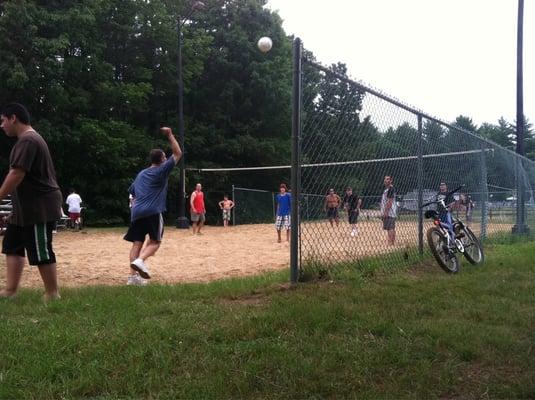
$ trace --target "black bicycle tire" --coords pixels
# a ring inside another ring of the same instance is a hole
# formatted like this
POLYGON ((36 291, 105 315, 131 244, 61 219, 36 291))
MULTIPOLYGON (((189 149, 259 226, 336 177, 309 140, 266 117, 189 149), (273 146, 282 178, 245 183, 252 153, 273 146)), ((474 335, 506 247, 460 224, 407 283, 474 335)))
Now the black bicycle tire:
POLYGON ((466 250, 463 252, 464 256, 470 264, 474 265, 478 265, 483 263, 484 259, 484 254, 483 249, 480 242, 476 236, 471 229, 466 226, 465 226, 460 229, 466 234, 468 234, 473 244, 477 246, 481 255, 481 260, 477 261, 470 256, 466 250))

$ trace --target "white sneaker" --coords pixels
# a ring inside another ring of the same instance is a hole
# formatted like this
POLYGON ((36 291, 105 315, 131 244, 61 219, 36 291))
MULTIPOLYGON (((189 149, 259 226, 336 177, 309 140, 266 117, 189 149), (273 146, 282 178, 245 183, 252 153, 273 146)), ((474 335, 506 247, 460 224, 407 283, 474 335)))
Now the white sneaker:
POLYGON ((351 236, 353 237, 357 235, 357 230, 353 229, 351 232, 351 236))
POLYGON ((142 278, 138 275, 137 274, 135 275, 131 275, 129 276, 127 281, 127 285, 144 286, 148 284, 148 281, 142 278))
POLYGON ((151 277, 150 272, 147 266, 143 261, 142 259, 138 258, 131 262, 131 267, 138 272, 141 277, 145 279, 150 279, 151 277))

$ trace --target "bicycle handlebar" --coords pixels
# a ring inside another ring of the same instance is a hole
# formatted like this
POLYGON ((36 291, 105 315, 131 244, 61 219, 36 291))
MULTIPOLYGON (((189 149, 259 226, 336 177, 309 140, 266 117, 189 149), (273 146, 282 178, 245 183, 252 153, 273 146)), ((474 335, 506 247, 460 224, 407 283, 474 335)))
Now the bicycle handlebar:
MULTIPOLYGON (((461 185, 451 191, 446 194, 445 193, 445 198, 446 197, 454 193, 459 191, 460 190, 465 187, 465 185, 461 185)), ((435 204, 439 202, 436 200, 432 201, 427 203, 425 203, 420 207, 423 208, 432 204, 435 204)))

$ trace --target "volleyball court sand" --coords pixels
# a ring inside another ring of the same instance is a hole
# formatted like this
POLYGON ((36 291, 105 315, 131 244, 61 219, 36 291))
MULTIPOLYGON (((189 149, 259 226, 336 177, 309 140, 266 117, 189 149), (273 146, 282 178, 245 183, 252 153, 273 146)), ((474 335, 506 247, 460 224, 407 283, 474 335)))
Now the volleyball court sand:
MULTIPOLYGON (((289 243, 277 243, 273 224, 235 226, 225 229, 221 227, 204 227, 202 236, 193 236, 190 230, 180 230, 173 227, 166 228, 162 245, 155 257, 151 257, 148 262, 153 276, 152 282, 163 284, 186 282, 206 282, 230 277, 258 275, 263 272, 287 268, 289 264, 289 243)), ((58 260, 58 274, 61 287, 96 285, 120 285, 125 284, 129 270, 128 256, 131 244, 122 239, 126 229, 89 229, 82 232, 61 231, 54 237, 55 249, 58 260)), ((397 222, 397 244, 394 248, 385 246, 386 234, 379 219, 359 222, 359 234, 355 237, 350 237, 347 222, 341 222, 339 227, 331 228, 327 222, 310 223, 303 226, 303 234, 317 246, 319 254, 368 256, 416 245, 417 241, 414 222, 397 222), (348 254, 347 248, 354 249, 348 254)), ((37 268, 25 266, 21 287, 43 287, 37 268)), ((5 258, 0 256, 0 288, 5 284, 5 258)), ((511 224, 489 225, 489 232, 494 231, 510 230, 511 224)))
MULTIPOLYGON (((340 222, 340 226, 332 226, 324 222, 311 222, 303 224, 301 229, 302 233, 301 256, 304 261, 308 259, 313 262, 318 261, 327 264, 335 264, 339 262, 358 259, 403 250, 416 251, 418 240, 417 226, 415 221, 406 221, 400 220, 396 221, 396 239, 394 247, 387 245, 386 233, 382 228, 382 221, 377 218, 371 218, 367 220, 358 221, 358 231, 355 236, 351 236, 348 224, 340 222)), ((511 232, 512 224, 493 223, 487 225, 487 235, 502 232, 511 232)), ((434 224, 429 220, 425 220, 423 228, 424 232, 424 242, 426 242, 425 231, 434 224)), ((481 226, 477 224, 470 227, 479 236, 481 226)))

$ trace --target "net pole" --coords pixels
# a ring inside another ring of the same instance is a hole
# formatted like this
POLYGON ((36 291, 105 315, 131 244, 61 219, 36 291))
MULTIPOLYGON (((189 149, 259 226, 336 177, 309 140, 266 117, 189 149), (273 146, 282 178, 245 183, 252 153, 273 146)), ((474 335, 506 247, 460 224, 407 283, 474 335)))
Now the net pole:
POLYGON ((275 194, 272 192, 270 192, 271 197, 272 201, 272 207, 273 217, 276 218, 276 209, 275 198, 275 194))
POLYGON ((481 154, 480 158, 481 162, 481 193, 482 191, 481 200, 482 205, 481 212, 481 230, 480 237, 482 241, 486 238, 487 232, 487 227, 488 219, 487 221, 488 207, 488 186, 487 182, 488 178, 487 169, 485 144, 481 142, 481 154))
POLYGON ((232 200, 234 203, 234 205, 232 209, 232 223, 235 227, 236 226, 235 211, 236 206, 235 193, 235 187, 233 183, 232 188, 232 200))
POLYGON ((299 185, 300 167, 300 148, 299 141, 301 134, 301 107, 302 85, 302 43, 300 38, 296 38, 293 43, 293 78, 292 109, 292 161, 291 176, 292 196, 291 219, 291 238, 290 261, 290 276, 291 284, 295 285, 298 280, 299 259, 298 255, 299 245, 298 241, 299 239, 299 213, 300 189, 299 185))
POLYGON ((418 148, 417 171, 418 200, 418 250, 420 255, 423 255, 424 244, 423 241, 423 211, 422 207, 423 201, 423 138, 422 119, 422 115, 419 113, 417 117, 418 121, 418 148))

